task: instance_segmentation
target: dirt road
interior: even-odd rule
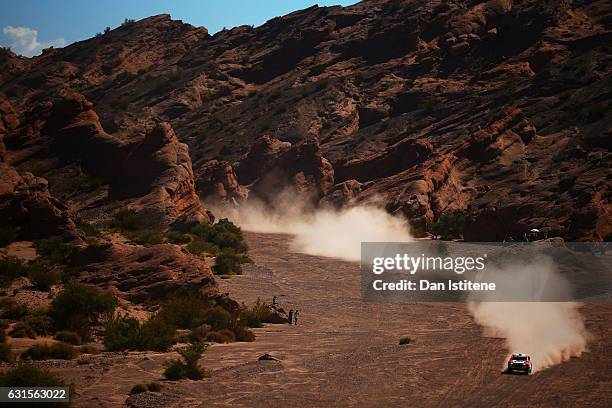
[[[612,333],[610,329],[612,305],[603,303],[584,305],[583,312],[593,337],[588,352],[582,357],[529,376],[501,374],[506,352],[502,339],[484,338],[463,304],[426,303],[369,304],[361,301],[358,264],[289,252],[289,236],[248,233],[247,237],[255,264],[243,275],[220,281],[221,289],[230,293],[233,298],[250,304],[260,297],[269,302],[275,294],[284,308],[301,310],[299,326],[272,325],[256,330],[256,342],[213,345],[205,354],[201,364],[211,371],[211,377],[200,381],[163,382],[164,388],[161,394],[140,394],[137,407],[317,407],[340,406],[371,407],[612,407]],[[88,365],[78,366],[73,362],[65,362],[66,368],[57,367],[77,382],[80,406],[121,406],[133,384],[160,380],[165,365],[174,353],[119,353]],[[281,360],[257,362],[257,358],[267,352]],[[406,335],[415,340],[412,345],[399,346],[399,339]]]

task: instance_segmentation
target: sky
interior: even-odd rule
[[[192,25],[206,27],[211,35],[223,29],[248,24],[257,26],[274,17],[282,15],[317,4],[321,6],[356,4],[357,0],[173,0],[125,0],[121,1],[29,0],[3,0],[0,16],[0,45],[10,47],[14,52],[28,57],[40,54],[41,50],[50,46],[62,47],[71,43],[92,37],[106,27],[116,28],[126,18],[138,20],[153,15],[165,13]]]

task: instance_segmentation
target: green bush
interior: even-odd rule
[[[135,214],[134,211],[127,209],[121,209],[115,215],[113,221],[110,226],[116,228],[122,231],[134,231],[140,228],[140,223]]]
[[[51,318],[42,310],[38,309],[33,311],[28,315],[24,319],[24,323],[31,327],[35,331],[36,335],[42,336],[50,334],[53,332],[53,322]]]
[[[189,329],[195,327],[197,324],[202,322],[207,315],[207,310],[212,307],[211,301],[204,295],[198,292],[180,292],[170,296],[162,303],[162,307],[160,313],[160,317],[180,328]]]
[[[28,313],[29,309],[25,304],[17,303],[14,299],[10,298],[2,298],[0,301],[0,318],[4,319],[15,320],[19,320],[25,317]]]
[[[64,242],[62,238],[58,236],[48,238],[35,241],[37,253],[49,262],[53,264],[65,264],[68,259],[72,254],[73,250],[72,246]]]
[[[163,243],[163,234],[160,232],[155,230],[145,229],[146,230],[141,230],[129,232],[127,235],[128,238],[135,243],[141,245],[152,245],[159,244]]]
[[[6,225],[4,226],[0,226],[0,247],[3,247],[10,244],[16,240],[18,236],[17,231],[13,227]]]
[[[17,322],[14,326],[10,333],[11,337],[16,338],[32,338],[32,339],[36,338],[37,334],[33,327],[23,322]]]
[[[161,384],[157,383],[158,382],[148,383],[147,386],[148,390],[153,392],[157,392],[161,391],[162,387]]]
[[[202,324],[193,329],[192,330],[189,335],[189,339],[191,342],[202,341],[206,340],[208,334],[211,330],[211,326],[207,324]]]
[[[134,386],[133,386],[130,391],[130,394],[137,394],[142,393],[148,391],[148,388],[146,384],[138,384]]]
[[[62,359],[67,360],[75,358],[78,354],[77,350],[69,344],[63,343],[55,343],[53,344],[44,343],[40,344],[35,344],[21,354],[21,359],[29,359],[37,361],[51,359]]]
[[[81,219],[77,219],[75,222],[76,227],[80,230],[88,237],[96,237],[100,236],[100,232],[92,225],[85,221]]]
[[[9,256],[5,258],[0,260],[0,287],[6,288],[10,286],[14,279],[25,274],[27,270],[23,262],[18,257]]]
[[[273,314],[270,305],[264,303],[258,298],[256,302],[253,306],[249,308],[243,305],[240,311],[239,318],[240,322],[248,327],[256,327],[254,328],[262,327],[262,323],[269,322],[271,319]]]
[[[107,351],[131,350],[148,350],[165,351],[176,342],[176,328],[157,315],[154,315],[142,324],[137,319],[130,317],[119,317],[109,320],[106,324],[103,336],[105,347]]]
[[[229,343],[235,340],[235,338],[233,337],[229,337],[223,333],[215,331],[212,331],[207,334],[206,339],[206,340],[210,342],[221,343]]]
[[[183,378],[183,363],[179,360],[173,360],[168,366],[165,370],[163,374],[166,379],[173,381],[179,380]]]
[[[235,321],[231,314],[226,310],[219,306],[215,306],[205,311],[203,321],[205,323],[210,325],[212,330],[215,331],[233,327]]]
[[[412,343],[413,340],[409,337],[402,337],[401,339],[400,337],[399,344],[402,345],[407,345],[411,343]]]
[[[432,232],[437,235],[440,235],[443,240],[449,240],[461,238],[462,236],[466,221],[466,215],[463,211],[455,210],[444,212],[442,215],[432,226]]]
[[[73,345],[81,345],[82,341],[81,337],[78,333],[70,331],[59,331],[55,334],[54,338],[57,340]]]
[[[242,269],[241,265],[243,262],[243,257],[244,256],[229,252],[223,252],[215,257],[215,262],[212,269],[213,269],[214,273],[219,275],[224,274],[242,274]]]
[[[28,276],[33,285],[38,289],[42,291],[49,291],[51,287],[57,284],[60,280],[62,276],[60,272],[56,269],[48,269],[44,263],[38,262],[34,262],[29,265],[28,270]]]
[[[169,230],[167,236],[169,242],[175,244],[185,244],[191,242],[191,240],[190,236],[182,232],[174,230]]]
[[[183,361],[177,360],[173,360],[164,372],[164,376],[169,380],[178,380],[182,378],[188,378],[192,380],[199,380],[203,378],[207,375],[206,371],[199,365],[199,361],[205,351],[206,351],[207,345],[200,342],[195,342],[187,348],[179,351]]]
[[[235,336],[236,341],[243,342],[251,342],[255,340],[255,334],[244,326],[238,326],[233,329]]]
[[[220,219],[217,223],[212,225],[205,223],[200,224],[194,227],[191,232],[199,238],[204,241],[212,243],[216,245],[222,250],[230,248],[234,250],[237,253],[246,253],[248,249],[243,236],[241,229],[227,219]]]
[[[80,284],[69,284],[56,297],[52,302],[49,313],[55,323],[57,329],[74,331],[80,335],[82,339],[88,340],[91,325],[98,323],[100,318],[104,316],[112,315],[118,303],[117,298],[110,294],[103,292],[96,287]]]
[[[34,367],[30,364],[21,364],[0,373],[0,387],[64,387],[69,386],[62,378],[46,370]],[[70,403],[50,403],[44,403],[44,407],[67,407]],[[24,403],[20,403],[19,406],[24,408],[29,407],[41,406],[41,404],[31,403],[33,404]],[[74,388],[70,385],[70,398],[74,393]]]
[[[9,363],[13,361],[13,357],[11,351],[11,345],[6,343],[0,343],[0,361],[1,361]]]
[[[204,241],[198,238],[190,242],[187,246],[187,250],[194,255],[198,255],[204,252],[214,255],[219,254],[220,250],[218,246],[212,243]]]

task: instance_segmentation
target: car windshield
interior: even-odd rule
[[[526,361],[526,357],[524,356],[515,356],[514,355],[513,360],[518,361]]]

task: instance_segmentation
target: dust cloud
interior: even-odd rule
[[[255,201],[251,200],[236,207],[223,209],[222,213],[228,216],[242,228],[248,231],[270,233],[284,233],[293,235],[291,247],[294,251],[313,255],[331,257],[352,261],[359,261],[361,257],[361,242],[385,241],[390,242],[407,242],[412,240],[407,222],[402,218],[388,214],[385,210],[372,205],[361,205],[339,209],[331,208],[314,208],[305,206],[285,195],[281,205],[271,208]]]
[[[484,327],[484,336],[505,338],[509,353],[525,353],[532,357],[534,372],[562,363],[573,357],[579,357],[586,351],[589,334],[586,329],[583,318],[579,310],[580,304],[576,302],[533,301],[529,302],[468,302],[468,309],[477,323]],[[516,263],[493,272],[496,276],[495,281],[500,282],[512,280],[512,285],[504,285],[507,292],[495,295],[507,298],[525,299],[518,295],[518,291],[530,291],[529,298],[551,299],[556,297],[566,298],[569,286],[565,280],[556,270],[553,262],[545,258],[527,263]],[[508,354],[502,363],[504,370],[507,366]]]

